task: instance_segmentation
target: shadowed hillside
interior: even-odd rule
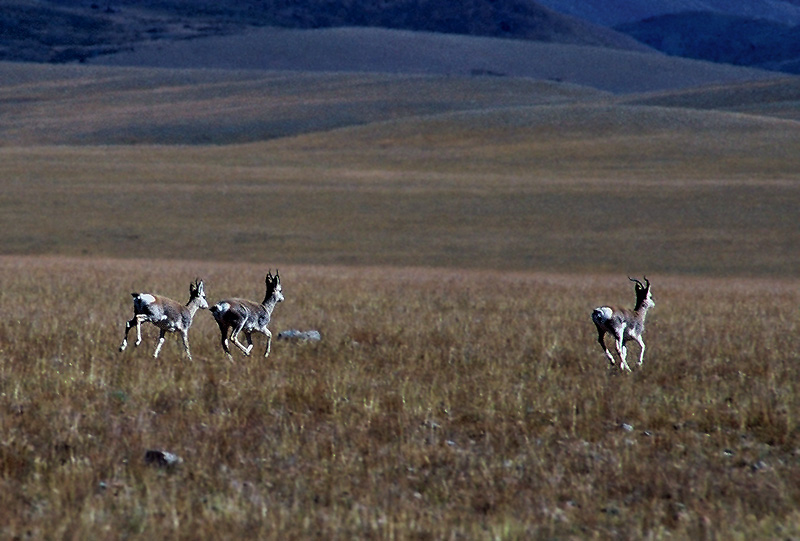
[[[228,70],[172,70],[0,63],[0,101],[7,106],[0,128],[0,145],[55,144],[93,145],[118,144],[222,144],[258,141],[397,119],[457,111],[480,110],[613,99],[611,95],[585,86],[515,77],[361,73],[232,71]],[[703,90],[630,96],[632,102],[683,106],[696,107],[704,95],[704,108],[728,108],[748,106],[747,110],[756,113],[763,107],[769,115],[793,118],[800,83],[790,79],[739,85],[707,87]],[[610,83],[603,70],[582,72],[584,77],[594,77],[594,84]],[[615,85],[635,84],[623,80],[625,72],[614,72]],[[547,55],[554,63],[561,46]],[[750,75],[733,68],[729,75]]]
[[[140,46],[134,51],[99,57],[90,62],[109,65],[175,68],[197,68],[405,73],[428,73],[452,75],[485,75],[534,78],[561,81],[618,93],[641,92],[775,77],[767,72],[665,56],[659,53],[644,53],[603,48],[526,41],[364,28],[339,28],[310,30],[261,29],[237,35]]]
[[[413,116],[427,115],[460,110],[508,107],[579,100],[604,94],[587,88],[534,80],[491,77],[450,77],[433,75],[320,73],[243,71],[128,69],[95,67],[0,63],[0,101],[8,107],[0,124],[0,145],[46,144],[99,145],[116,144],[224,144],[257,141]]]
[[[687,12],[664,15],[618,26],[617,29],[667,54],[716,62],[755,67],[800,74],[800,26],[793,26],[782,23],[706,12]]]
[[[745,2],[733,2],[729,0],[661,0],[657,3],[650,0],[540,0],[540,3],[554,10],[603,25],[612,26],[670,14],[701,11],[731,16],[744,17],[754,20],[767,20],[784,24],[800,24],[800,3],[796,0],[749,0]]]
[[[246,0],[242,1],[119,0],[100,3],[73,3],[54,0],[8,0],[0,13],[0,60],[43,62],[84,62],[95,57],[193,38],[240,34],[265,26],[293,29],[314,29],[347,27],[378,28],[451,35],[474,36],[597,47],[649,53],[656,49],[679,56],[792,72],[798,70],[797,32],[788,26],[800,19],[800,7],[776,0],[736,10],[714,2],[704,2],[692,9],[706,12],[684,13],[679,0],[658,8],[640,4],[580,5],[551,0],[556,12],[531,0],[469,0],[461,3],[444,0],[387,0],[377,3],[366,0],[343,2],[327,0],[302,0],[294,2]],[[233,68],[236,64],[235,55],[223,57]],[[658,16],[640,22],[643,13],[652,13]],[[301,65],[287,69],[304,69]],[[612,28],[614,22],[624,25]],[[579,13],[578,18],[566,13]]]
[[[645,46],[623,34],[551,11],[530,0],[471,0],[460,2],[441,0],[388,0],[377,3],[366,0],[335,2],[327,0],[269,1],[242,1],[120,0],[92,3],[71,3],[48,0],[33,2],[26,0],[7,0],[0,12],[0,60],[59,62],[82,60],[151,41],[158,42],[202,36],[237,33],[245,28],[270,25],[291,28],[310,28],[352,26],[394,28],[452,34],[463,34],[644,50]]]
[[[716,62],[750,66],[790,73],[800,73],[800,4],[795,0],[752,0],[745,2],[731,2],[727,0],[669,0],[658,2],[643,0],[542,0],[541,3],[559,12],[613,28],[667,54]]]

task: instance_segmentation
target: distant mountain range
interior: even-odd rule
[[[254,27],[274,26],[288,28],[373,27],[593,46],[641,52],[655,49],[670,55],[798,73],[800,69],[800,0],[749,0],[743,3],[726,0],[582,0],[399,0],[192,0],[88,0],[79,2],[67,0],[4,0],[0,16],[0,60],[43,62],[74,62],[135,47],[148,42],[237,34]]]
[[[793,73],[800,73],[800,26],[792,26],[763,19],[756,19],[706,12],[686,12],[653,17],[637,22],[618,25],[617,29],[654,48],[670,55]]]
[[[647,0],[539,0],[539,3],[559,12],[620,31],[655,49],[670,55],[800,74],[800,0],[749,0],[741,2],[726,0],[662,0],[658,2]]]
[[[800,0],[748,0],[742,1],[720,0],[660,0],[656,2],[649,0],[538,0],[538,3],[561,13],[568,14],[604,26],[612,27],[625,23],[631,23],[658,16],[688,12],[702,12],[739,17],[755,20],[765,20],[788,25],[800,25]]]
[[[97,0],[93,3],[58,0],[4,0],[0,15],[0,60],[16,60],[40,62],[63,62],[80,60],[155,40],[178,39],[236,33],[249,27],[270,26],[301,29],[350,26],[386,28],[575,44],[645,51],[646,46],[629,37],[610,28],[558,13],[529,0],[385,0],[376,2],[371,0],[334,1],[326,0],[192,0]]]

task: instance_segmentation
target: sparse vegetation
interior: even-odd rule
[[[573,86],[510,78],[276,74],[2,65],[0,101],[7,105],[0,126],[0,497],[0,538],[142,539],[245,539],[788,538],[800,536],[800,423],[798,301],[800,170],[794,82],[625,99]],[[151,356],[157,330],[146,325],[143,347],[117,351],[133,290],[184,298],[187,282],[202,277],[210,304],[229,296],[258,299],[266,269],[280,267],[285,300],[275,312],[270,329],[321,330],[320,343],[275,342],[269,357],[225,359],[213,317],[200,311],[189,332],[193,362],[184,358],[180,341],[170,336],[156,361]],[[597,344],[590,310],[603,303],[629,305],[632,291],[625,273],[648,274],[657,304],[648,317],[644,366],[627,375],[610,369]],[[748,114],[723,111],[740,105]]]
[[[798,123],[753,116],[677,109],[596,105],[557,105],[427,116],[247,145],[205,146],[36,146],[0,148],[0,172],[6,180],[6,208],[0,216],[0,239],[6,253],[82,255],[147,258],[159,253],[185,259],[199,254],[216,261],[261,261],[275,253],[288,263],[423,266],[523,270],[532,268],[556,272],[638,272],[712,276],[792,276],[800,264],[796,210],[800,201]]]
[[[287,300],[275,314],[275,327],[320,328],[325,339],[315,346],[277,342],[268,361],[258,356],[228,364],[219,348],[213,319],[204,312],[190,331],[195,361],[183,359],[179,339],[168,340],[158,361],[148,347],[117,353],[120,323],[129,313],[127,290],[155,283],[165,295],[182,293],[187,277],[203,274],[210,298],[260,282],[263,267],[192,262],[149,262],[5,257],[0,259],[0,400],[3,537],[72,538],[360,538],[677,537],[791,537],[800,534],[798,388],[798,291],[794,282],[658,278],[658,305],[650,319],[646,365],[627,375],[609,369],[596,344],[589,310],[602,299],[629,297],[626,278],[379,268],[282,267]],[[174,452],[185,462],[168,471],[145,464],[146,449]]]

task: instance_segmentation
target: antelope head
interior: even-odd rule
[[[634,278],[628,277],[630,281],[635,282],[636,304],[636,309],[643,307],[648,309],[656,305],[652,297],[650,289],[650,282],[644,275],[645,284]]]

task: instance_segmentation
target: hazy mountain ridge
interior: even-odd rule
[[[758,20],[742,17],[705,12],[685,12],[654,17],[638,22],[619,25],[617,29],[669,55],[706,60],[719,63],[725,63],[798,73],[800,65],[800,26],[792,26],[762,19]]]
[[[270,26],[293,28],[314,28],[348,26],[364,26],[578,44],[637,50],[643,50],[647,47],[627,36],[610,29],[552,11],[530,0],[468,0],[456,3],[443,0],[400,0],[335,2],[328,0],[310,0],[259,2],[252,0],[239,2],[202,0],[189,3],[178,0],[120,0],[88,4],[43,0],[35,3],[28,0],[10,0],[5,2],[0,17],[0,60],[51,62],[82,60],[145,42],[236,33],[247,27]]]
[[[266,1],[198,0],[189,3],[181,0],[109,0],[94,3],[63,0],[7,0],[0,14],[0,60],[62,63],[89,59],[150,44],[204,37],[238,34],[264,26],[298,29],[366,27],[589,46],[644,52],[658,50],[672,55],[795,73],[800,71],[800,31],[789,26],[800,24],[800,3],[796,0],[759,0],[736,4],[719,0],[669,0],[656,4],[642,0],[585,0],[466,0],[457,3],[446,0],[349,0],[278,0]]]
[[[746,2],[730,2],[726,0],[666,0],[662,2],[652,2],[644,0],[541,0],[541,3],[557,11],[613,28],[667,54],[716,62],[740,65],[800,74],[800,3],[796,0],[753,0]]]
[[[675,14],[685,12],[704,12],[777,22],[782,24],[795,25],[800,24],[800,0],[749,0],[745,2],[732,2],[728,0],[664,0],[657,2],[646,0],[538,0],[539,3],[559,12],[587,20],[604,26],[614,26],[669,14]]]

